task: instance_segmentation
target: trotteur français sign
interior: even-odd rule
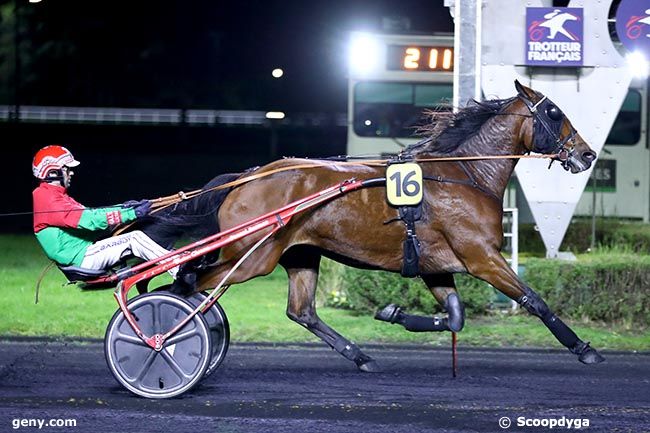
[[[579,8],[554,8],[528,7],[526,11],[526,25],[525,64],[532,66],[575,67],[583,65],[583,10]]]

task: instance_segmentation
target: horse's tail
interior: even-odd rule
[[[183,237],[191,239],[197,239],[219,232],[219,226],[217,213],[221,205],[232,188],[214,189],[217,187],[237,179],[242,174],[236,173],[218,175],[201,189],[208,192],[199,194],[191,199],[185,200],[151,214],[138,222],[139,228],[162,246],[170,249],[175,241]]]

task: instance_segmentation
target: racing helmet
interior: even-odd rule
[[[62,171],[63,167],[76,167],[81,163],[75,159],[69,150],[62,146],[56,145],[49,145],[41,149],[35,154],[32,165],[33,176],[41,180],[60,180],[62,176]]]

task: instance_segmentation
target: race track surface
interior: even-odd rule
[[[36,427],[13,428],[16,419],[76,419],[76,428],[43,427],[40,431],[101,432],[274,432],[356,432],[489,432],[512,431],[548,432],[567,431],[566,427],[516,427],[519,416],[541,424],[541,419],[574,420],[584,427],[584,418],[589,420],[588,432],[650,432],[650,354],[604,353],[608,361],[595,367],[582,365],[566,350],[485,350],[460,348],[459,377],[451,378],[449,350],[374,346],[364,349],[380,363],[385,372],[376,374],[359,373],[353,364],[322,345],[293,346],[233,345],[220,369],[190,393],[172,400],[147,400],[134,396],[119,386],[106,367],[101,343],[93,342],[83,344],[41,341],[0,341],[0,432],[40,430]],[[498,426],[501,417],[509,417],[512,425],[506,431]]]

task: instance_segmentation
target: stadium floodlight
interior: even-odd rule
[[[349,60],[350,72],[354,75],[366,75],[377,69],[379,65],[380,53],[381,47],[377,39],[367,34],[359,33],[353,35],[350,42],[349,51]]]
[[[644,54],[638,51],[629,53],[626,57],[626,60],[629,68],[632,74],[636,78],[647,78],[650,73],[650,64]]]

